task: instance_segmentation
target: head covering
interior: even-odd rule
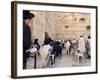
[[[23,17],[24,21],[26,19],[32,19],[30,18],[35,17],[35,15],[29,12],[31,11],[28,10],[23,10]]]

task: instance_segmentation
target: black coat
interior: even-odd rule
[[[62,47],[61,47],[59,42],[56,42],[53,49],[53,53],[55,54],[55,58],[56,57],[60,55],[62,51]]]
[[[32,42],[31,41],[31,32],[30,27],[26,24],[24,22],[23,27],[23,52],[26,52],[27,48],[28,50],[29,48],[30,47]]]

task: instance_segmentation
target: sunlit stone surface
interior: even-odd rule
[[[51,12],[35,11],[30,11],[35,14],[35,19],[34,17],[33,21],[31,29],[32,27],[32,33],[33,41],[36,37],[37,38],[39,39],[39,43],[42,44],[44,40],[45,33],[46,31],[53,40],[59,39],[64,40],[70,38],[77,38],[77,40],[82,33],[83,32],[84,32],[86,37],[89,33],[90,35],[90,29],[91,28],[87,29],[87,26],[91,27],[91,23],[90,19],[91,21],[90,17],[91,19],[91,14],[85,13],[69,13],[65,12],[67,13],[61,12]]]

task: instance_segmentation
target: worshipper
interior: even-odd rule
[[[64,40],[62,40],[61,44],[62,42],[62,49],[64,49]]]
[[[85,52],[86,52],[85,46],[85,42],[83,36],[81,35],[78,41],[76,41],[78,45],[78,50],[77,47],[75,51],[74,52],[74,56],[75,54],[78,64],[80,61],[80,57],[82,61],[83,60]]]
[[[62,50],[61,43],[58,41],[56,41],[53,49],[53,53],[55,54],[55,59],[57,57],[61,58],[62,54]]]
[[[87,58],[91,58],[91,54],[90,50],[91,44],[91,38],[92,37],[88,36],[87,42],[86,46],[87,44],[87,49],[86,47],[87,51]]]
[[[75,39],[74,38],[72,42],[73,45],[73,49],[76,49],[77,47],[77,40]]]
[[[33,44],[32,47],[33,48],[37,48],[38,51],[40,48],[40,46],[38,40],[39,39],[35,39]],[[38,52],[39,57],[40,55],[40,53]]]
[[[70,53],[72,55],[74,55],[77,50],[78,46],[78,43],[76,39],[71,40],[73,41],[69,41],[71,42],[70,45],[71,43],[70,47],[71,45],[70,50],[71,48]]]
[[[50,61],[51,61],[50,63],[53,67],[54,61],[54,56],[55,56],[53,52],[54,44],[54,42],[50,42],[50,45],[51,47],[49,51],[50,51]]]
[[[50,54],[50,50],[51,48],[50,44],[46,43],[40,48],[39,52],[40,51],[41,58],[40,67],[42,68],[46,68],[47,67],[48,59],[48,55]]]
[[[35,39],[33,45],[33,47],[36,47],[38,51],[40,48],[40,46],[38,42],[38,39]]]
[[[71,53],[73,48],[72,42],[69,38],[70,45],[69,50],[69,54],[73,54]]]
[[[80,38],[78,42],[79,42],[78,45],[78,49],[80,53],[84,54],[86,50],[85,47],[85,42],[83,36],[80,36]]]
[[[23,69],[26,69],[27,59],[29,55],[26,53],[26,49],[27,51],[30,47],[32,43],[31,40],[31,32],[29,24],[31,23],[33,17],[34,19],[35,15],[31,13],[29,13],[31,12],[27,10],[23,10]]]
[[[69,52],[70,45],[71,45],[68,39],[67,42],[66,41],[65,46],[67,54],[67,55],[71,54]]]

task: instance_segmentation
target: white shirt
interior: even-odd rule
[[[69,41],[67,41],[67,44],[66,42],[65,46],[68,50],[70,46],[71,45]]]

